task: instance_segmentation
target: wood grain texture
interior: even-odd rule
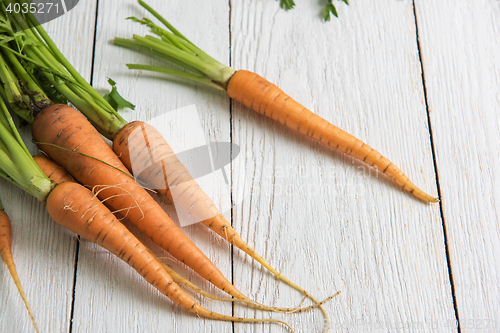
[[[44,205],[29,195],[0,179],[2,201],[12,221],[13,227],[13,254],[19,276],[32,310],[40,332],[69,332],[73,292],[74,268],[77,240],[73,235],[58,225],[48,216]],[[74,10],[43,26],[70,61],[85,78],[90,79],[94,24],[94,17],[85,14],[95,11],[95,1],[82,1]],[[0,332],[34,332],[33,326],[23,304],[3,262],[0,262]],[[33,154],[39,152],[31,142],[30,128],[25,126],[21,131],[27,145]]]
[[[437,322],[442,324],[455,318],[445,253],[439,206],[423,204],[398,190],[381,176],[369,171],[366,166],[309,140],[234,103],[233,107],[234,140],[246,154],[246,171],[250,176],[235,177],[235,188],[246,186],[242,191],[248,195],[245,201],[235,209],[235,227],[252,245],[284,274],[322,299],[341,289],[341,296],[327,305],[334,330],[375,332],[383,327],[429,328]],[[280,86],[283,90],[321,116],[362,139],[401,167],[416,184],[432,194],[436,188],[418,53],[412,2],[353,2],[347,7],[339,3],[340,19],[324,24],[318,17],[321,5],[298,3],[294,11],[284,12],[274,2],[233,1],[231,22],[233,67],[253,70]],[[257,291],[258,301],[279,305],[299,303],[300,295],[272,279],[241,255],[235,258],[235,281]],[[321,332],[321,315],[316,311],[311,315],[293,317],[292,322],[299,330]],[[237,331],[261,331],[237,324]],[[239,315],[252,315],[251,311],[237,311]],[[274,327],[268,331],[282,332]]]
[[[488,1],[461,2],[445,1],[432,4],[424,1],[415,1],[427,92],[442,196],[442,201],[458,310],[461,328],[472,330],[481,328],[491,331],[500,329],[500,293],[499,289],[500,245],[500,181],[498,170],[500,163],[500,121],[498,115],[500,107],[500,3]]]

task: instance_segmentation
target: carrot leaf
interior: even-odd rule
[[[293,0],[280,0],[280,7],[286,10],[289,10],[294,8],[295,4]]]
[[[330,0],[328,4],[325,6],[324,13],[324,21],[330,21],[331,18],[330,13],[334,15],[334,16],[338,18],[338,14],[336,9],[331,0]]]
[[[118,92],[116,86],[116,82],[114,81],[110,78],[108,78],[108,82],[111,86],[112,88],[110,92],[103,96],[104,99],[117,111],[122,108],[129,108],[133,110],[135,109],[135,105],[128,101],[123,98]]]

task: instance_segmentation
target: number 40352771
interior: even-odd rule
[[[55,13],[59,13],[59,3],[52,3],[48,2],[46,3],[21,3],[23,4],[17,3],[9,3],[6,8],[6,12],[11,13],[19,14],[20,13],[26,14],[27,13],[39,13],[41,14],[54,12]]]

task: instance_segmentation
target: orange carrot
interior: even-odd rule
[[[137,271],[145,280],[159,291],[184,309],[198,315],[217,320],[241,322],[274,322],[283,324],[293,331],[289,325],[282,321],[273,319],[255,319],[232,317],[216,313],[202,307],[176,284],[168,273],[144,245],[115,217],[111,211],[100,202],[92,192],[81,185],[71,182],[66,182],[56,186],[47,198],[47,210],[49,214],[58,224],[88,240],[101,246],[117,256]]]
[[[10,220],[8,216],[5,212],[0,201],[0,253],[7,266],[9,272],[12,277],[20,295],[25,305],[36,332],[39,332],[36,324],[30,307],[24,292],[22,288],[20,280],[16,270],[11,249],[12,240],[11,229],[11,225]]]
[[[120,38],[114,38],[114,44],[152,54],[177,64],[187,70],[184,72],[156,66],[127,64],[130,69],[134,69],[155,71],[190,79],[226,91],[229,97],[251,109],[311,138],[349,155],[379,170],[395,182],[398,186],[422,200],[428,202],[438,202],[438,199],[425,193],[414,185],[402,171],[380,153],[353,136],[335,126],[298,103],[276,86],[255,73],[244,70],[236,70],[222,64],[205,53],[186,38],[158,13],[143,1],[139,0],[139,4],[161,21],[169,31],[154,24],[151,20],[132,18],[133,20],[149,27],[159,38],[151,36],[142,37],[135,34],[131,40]]]
[[[358,139],[315,114],[294,100],[275,85],[255,73],[244,70],[237,70],[227,84],[227,93],[231,98],[249,108],[311,138],[349,155],[379,170],[394,181],[398,186],[424,201],[431,202],[438,202],[438,199],[427,194],[415,186],[400,169],[380,153]]]
[[[160,264],[176,283],[183,285],[204,296],[213,300],[235,302],[242,302],[252,305],[261,306],[258,303],[244,299],[226,298],[216,297],[204,291],[176,272],[161,260],[155,256],[153,252],[143,244],[143,245],[148,251]],[[40,168],[50,179],[58,184],[74,181],[72,177],[60,166],[45,156],[34,156],[34,160]],[[316,304],[302,308],[301,307],[295,308],[281,308],[273,307],[272,310],[279,312],[295,313],[309,310],[318,307],[337,296],[340,293],[338,293]]]
[[[57,104],[43,109],[36,117],[32,127],[33,137],[40,148],[54,161],[65,169],[77,180],[83,184],[91,187],[101,200],[120,213],[137,226],[139,230],[161,247],[221,290],[236,298],[250,300],[246,296],[236,289],[223,275],[216,267],[176,225],[146,191],[136,183],[120,160],[101,136],[82,114],[69,106]]]

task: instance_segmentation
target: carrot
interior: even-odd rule
[[[352,135],[342,130],[309,110],[294,100],[275,85],[255,73],[244,70],[238,70],[230,79],[227,86],[227,93],[234,100],[253,110],[311,138],[349,155],[379,170],[395,182],[398,186],[424,201],[431,202],[438,202],[438,199],[427,194],[415,186],[403,172],[389,160],[374,149]]]
[[[220,212],[214,203],[191,176],[185,167],[178,159],[169,144],[155,128],[144,122],[135,121],[128,124],[118,133],[113,142],[113,149],[129,170],[143,170],[138,178],[180,206],[194,218],[212,230],[228,242],[236,246],[258,262],[276,276],[317,303],[319,303],[311,294],[280,273],[275,269],[242,239]],[[326,312],[321,308],[326,318]]]
[[[20,280],[16,270],[11,249],[12,238],[11,231],[11,224],[10,220],[8,216],[5,212],[2,204],[0,200],[0,253],[2,257],[5,262],[10,274],[12,277],[20,295],[25,305],[36,332],[39,332],[32,312],[24,292],[22,288]]]
[[[216,297],[204,291],[176,272],[161,260],[155,256],[153,252],[143,244],[142,244],[162,267],[172,278],[176,282],[183,285],[208,298],[219,301],[240,302],[260,306],[258,303],[244,299],[226,298]],[[38,155],[33,157],[35,161],[40,168],[50,179],[58,184],[69,182],[74,182],[73,178],[60,166],[45,156],[40,156]],[[299,307],[294,309],[292,308],[272,308],[279,312],[298,313],[318,307],[337,296],[339,293],[336,294],[316,304],[303,308]]]
[[[210,319],[239,322],[274,322],[283,324],[293,332],[292,328],[285,322],[274,319],[264,319],[240,318],[219,314],[202,307],[176,284],[168,273],[144,245],[124,226],[117,219],[110,210],[103,205],[91,191],[80,185],[73,182],[66,182],[56,186],[47,198],[47,210],[49,214],[58,224],[88,240],[97,244],[114,254],[131,266],[150,284],[176,304],[190,312]]]
[[[150,27],[152,32],[161,38],[156,38],[152,36],[143,37],[134,35],[132,39],[115,38],[113,42],[117,45],[139,50],[161,57],[185,68],[188,72],[183,72],[157,66],[127,64],[130,69],[150,70],[183,77],[215,87],[226,91],[229,97],[251,109],[284,125],[291,129],[329,146],[355,158],[382,172],[404,190],[412,194],[417,198],[426,202],[438,202],[438,199],[427,194],[414,185],[402,171],[384,156],[360,140],[335,126],[312,112],[294,100],[275,85],[255,73],[244,70],[236,70],[222,64],[206,54],[175,29],[171,24],[143,1],[139,0],[139,4],[161,21],[170,32],[158,26],[148,19],[131,18],[135,21]]]

